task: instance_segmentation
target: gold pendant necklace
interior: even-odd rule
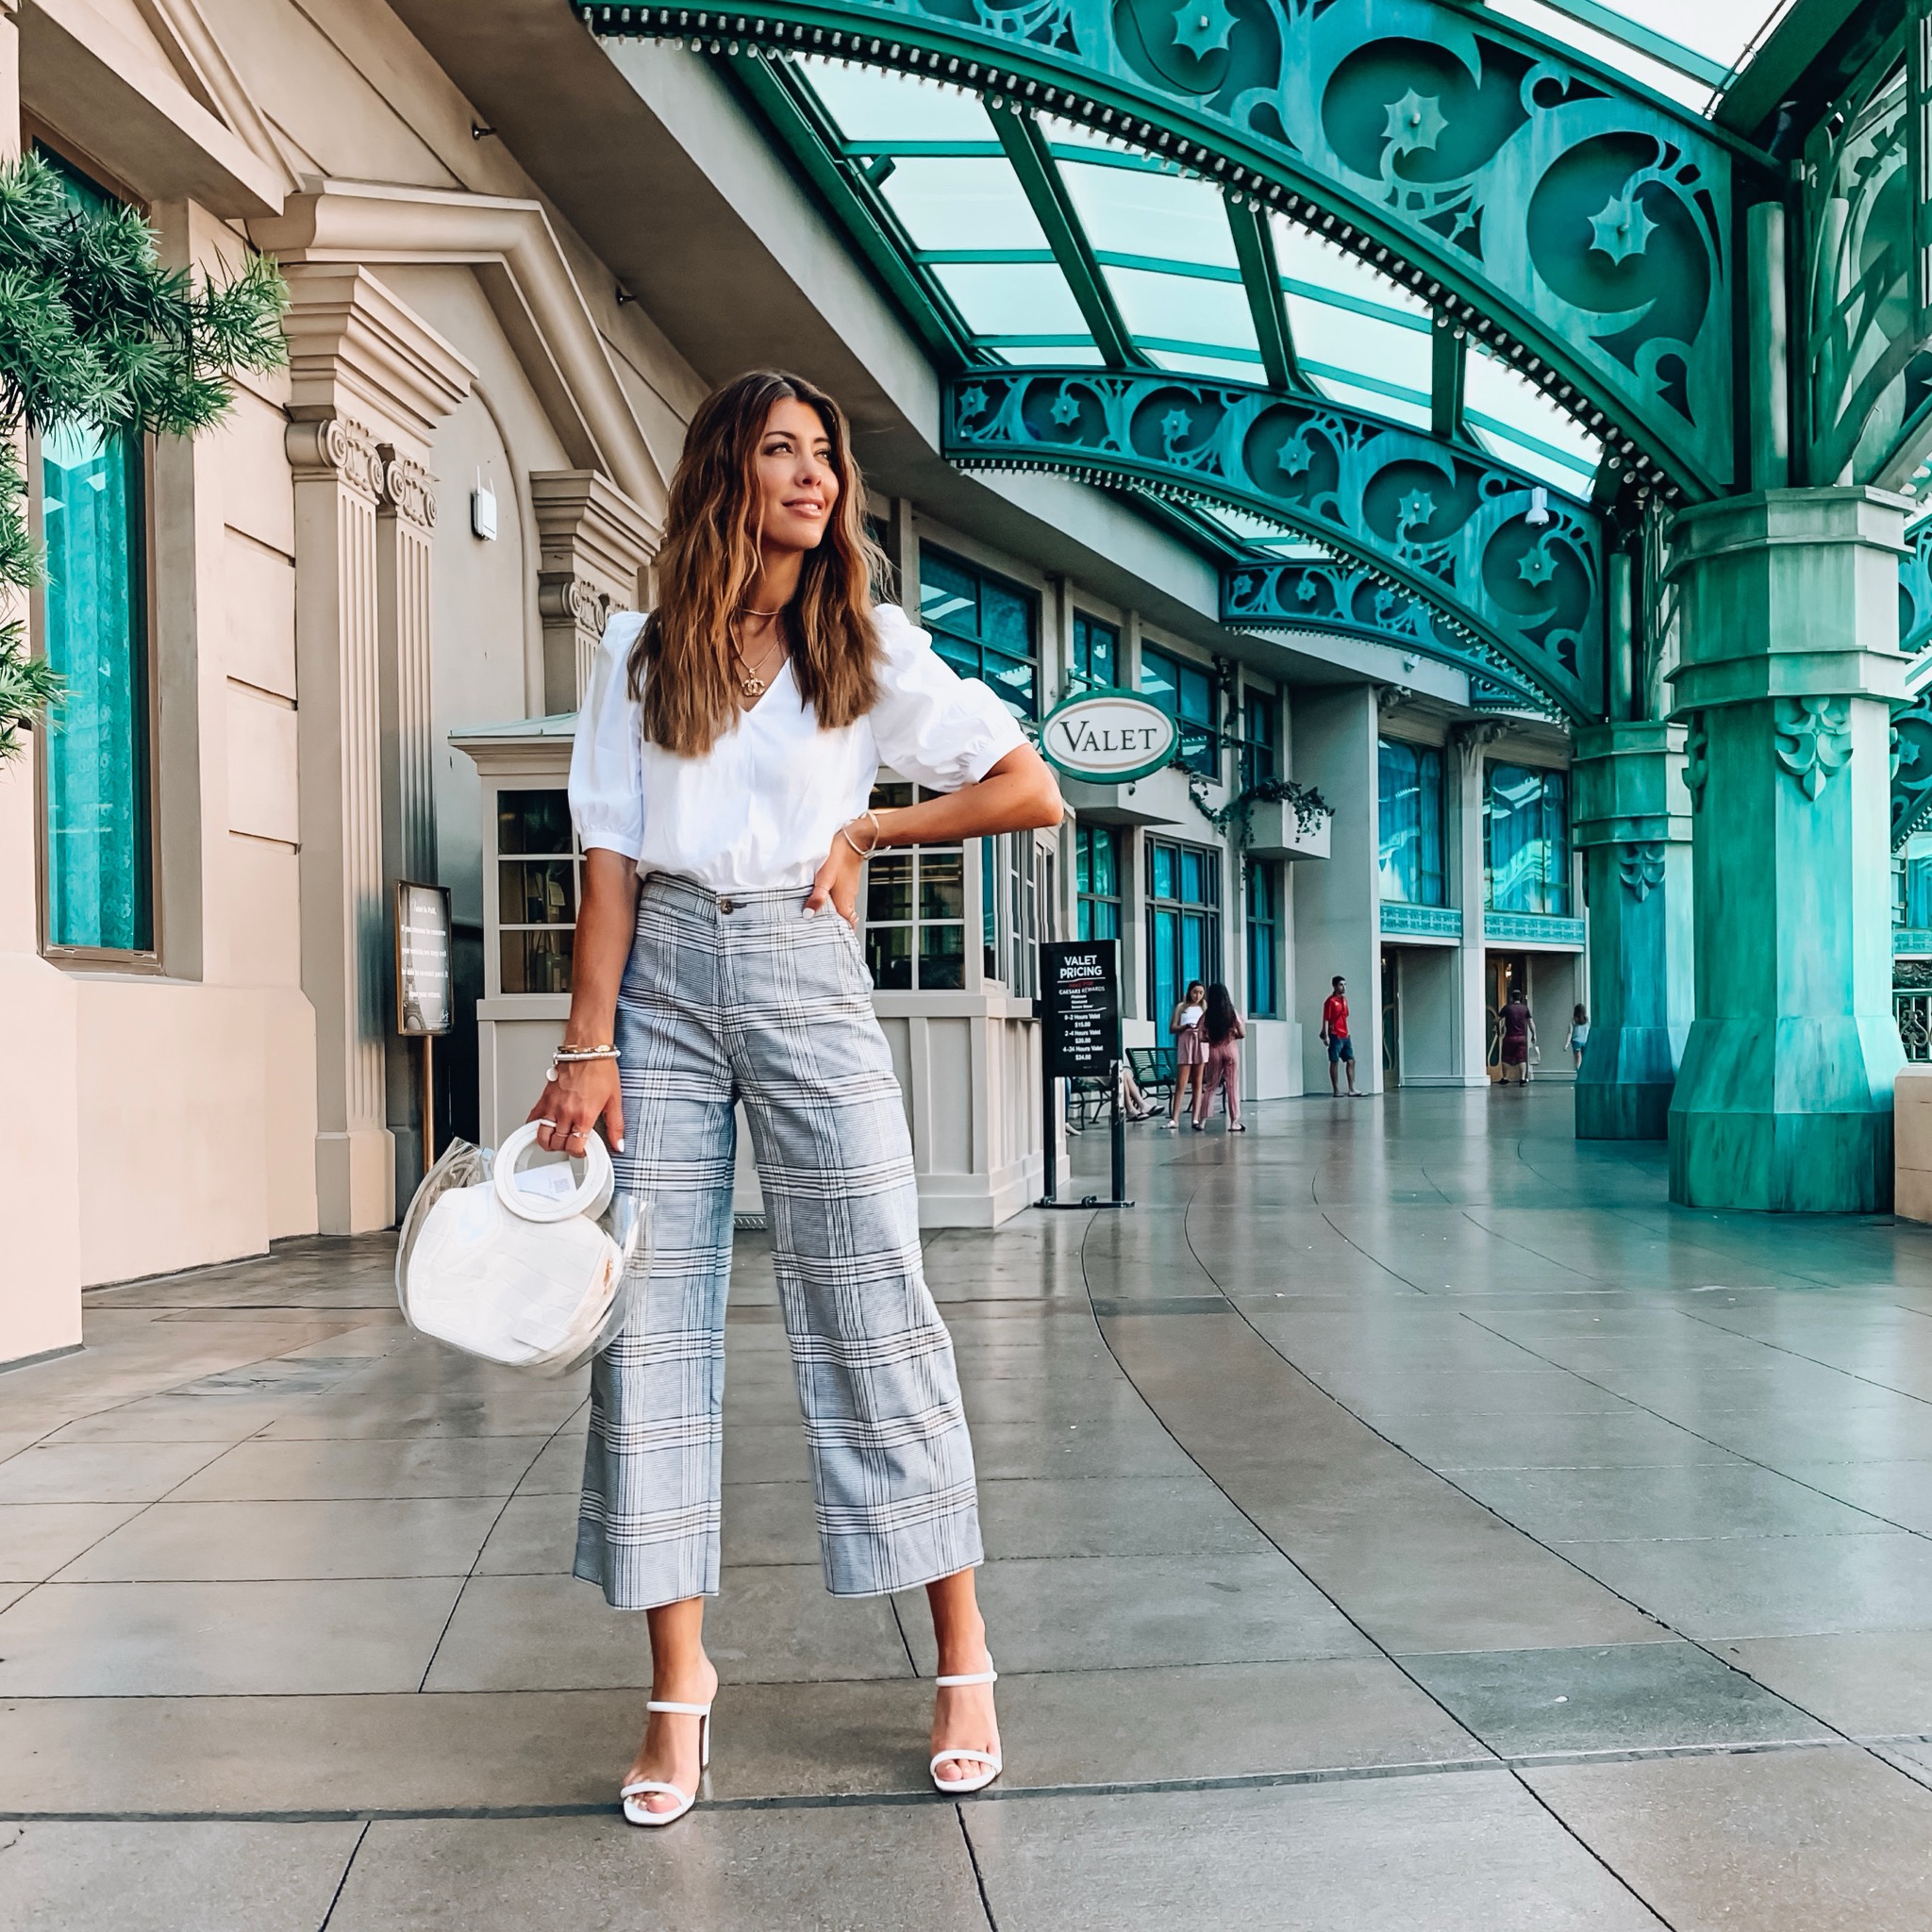
[[[732,650],[741,674],[740,681],[741,693],[749,700],[756,701],[768,690],[768,684],[765,678],[754,672],[746,664],[734,641]],[[783,648],[781,641],[779,655],[782,661]]]

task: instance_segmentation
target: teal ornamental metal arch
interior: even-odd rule
[[[991,106],[1053,112],[1171,160],[1308,226],[1452,316],[1604,440],[1612,457],[1643,485],[1695,499],[1721,493],[1733,482],[1733,199],[1777,192],[1764,157],[1635,83],[1514,24],[1435,0],[784,0],[744,11],[570,0],[575,13],[598,35],[681,40],[718,52],[784,51],[824,55],[912,73],[986,95]]]
[[[1600,523],[1589,509],[1480,451],[1313,396],[1156,373],[983,369],[948,380],[943,396],[942,454],[962,467],[1049,469],[1251,510],[1302,532],[1432,605],[1450,624],[1493,650],[1518,676],[1577,721],[1600,715],[1604,700],[1604,575]]]
[[[1381,574],[1334,558],[1257,561],[1230,567],[1222,574],[1221,621],[1228,627],[1255,632],[1348,636],[1453,665],[1471,676],[1473,708],[1531,709],[1562,716],[1562,705],[1553,694],[1539,688],[1492,648],[1455,627],[1428,602],[1391,584]]]

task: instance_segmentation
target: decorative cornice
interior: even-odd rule
[[[1623,885],[1641,905],[1646,900],[1651,891],[1662,884],[1666,874],[1667,847],[1663,841],[1648,841],[1624,844],[1619,856],[1619,874]]]
[[[384,485],[384,464],[378,441],[370,430],[355,419],[340,415],[291,421],[285,429],[285,447],[295,480],[333,480],[356,491],[375,502],[382,499]]]
[[[531,473],[529,480],[534,517],[539,534],[540,566],[544,571],[586,574],[620,598],[622,608],[635,601],[640,570],[657,556],[662,532],[652,517],[599,471],[577,469]]]
[[[541,204],[531,201],[389,185],[329,180],[291,198],[282,216],[250,225],[251,239],[291,270],[350,272],[349,263],[447,264],[472,268],[573,462],[610,475],[634,503],[661,503],[666,487],[585,299]]]
[[[391,444],[382,444],[379,451],[382,460],[382,500],[407,520],[421,526],[425,532],[434,529],[437,513],[434,475],[426,468],[409,458],[397,455]]]
[[[284,325],[290,347],[291,413],[297,418],[340,409],[347,400],[379,425],[388,439],[425,447],[434,427],[469,393],[477,373],[466,358],[375,276],[356,264],[294,264],[284,266],[292,302]]]

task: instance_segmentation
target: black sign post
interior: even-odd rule
[[[1040,1014],[1043,1022],[1042,1054],[1044,1192],[1038,1205],[1043,1208],[1124,1208],[1133,1205],[1124,1195],[1124,1122],[1121,1110],[1118,941],[1043,943],[1040,948]],[[1076,1202],[1058,1200],[1056,1082],[1061,1078],[1106,1077],[1109,1091],[1112,1199],[1104,1201],[1091,1194]]]

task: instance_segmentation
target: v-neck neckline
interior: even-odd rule
[[[749,717],[764,708],[766,704],[775,693],[779,681],[789,676],[791,671],[791,660],[789,650],[777,670],[767,683],[764,691],[751,703],[741,705],[740,717]]]

